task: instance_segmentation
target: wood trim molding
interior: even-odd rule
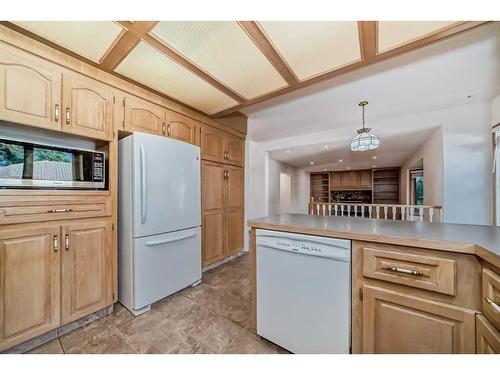
[[[270,40],[266,35],[256,21],[238,21],[239,24],[252,40],[255,44],[274,67],[285,80],[288,84],[292,86],[298,83],[299,79],[281,56]]]
[[[358,21],[358,30],[361,56],[362,60],[368,60],[373,58],[377,55],[378,49],[378,21]]]
[[[413,51],[480,26],[490,23],[494,21],[467,21],[456,23],[405,45],[377,54],[372,58],[355,62],[351,64],[297,83],[274,92],[246,101],[246,102],[217,113],[211,116],[215,119],[240,110],[244,108],[276,97],[287,93],[325,81],[375,63],[380,62],[399,55]]]
[[[138,21],[131,24],[133,25],[120,35],[111,47],[102,58],[99,65],[101,69],[109,72],[114,70],[119,64],[138,44],[143,36],[154,28],[158,21]]]

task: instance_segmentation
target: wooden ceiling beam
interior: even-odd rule
[[[430,34],[422,38],[396,48],[377,54],[372,58],[368,58],[337,69],[300,82],[293,86],[286,87],[280,90],[249,100],[245,103],[226,109],[211,116],[215,119],[240,110],[247,107],[305,87],[306,87],[337,77],[375,63],[389,59],[393,57],[413,51],[456,35],[480,26],[491,23],[493,21],[466,21],[455,23],[436,32]]]
[[[295,74],[284,60],[260,27],[256,21],[238,21],[238,23],[273,66],[290,86],[297,84],[299,80]]]
[[[368,60],[373,59],[377,55],[378,51],[378,21],[358,21],[358,30],[360,46],[362,60]]]

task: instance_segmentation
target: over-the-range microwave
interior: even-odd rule
[[[59,147],[18,141],[0,138],[0,188],[73,189],[91,189],[98,190],[105,189],[106,164],[105,153],[98,151]]]

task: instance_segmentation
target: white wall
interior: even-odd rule
[[[455,108],[450,113],[451,121],[447,121],[435,132],[428,139],[402,166],[401,193],[402,202],[409,203],[408,172],[416,162],[423,158],[424,174],[424,203],[430,205],[440,205],[444,206],[443,215],[443,221],[449,223],[478,224],[491,225],[493,216],[492,179],[491,169],[492,163],[491,128],[491,103],[485,102],[478,102]]]
[[[444,201],[443,196],[443,181],[444,177],[443,164],[443,130],[441,126],[435,131],[409,159],[405,162],[401,168],[401,202],[407,204],[411,204],[410,199],[409,178],[409,171],[418,165],[423,161],[424,177],[424,204],[429,205],[442,206]]]

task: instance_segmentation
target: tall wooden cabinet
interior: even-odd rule
[[[239,252],[244,248],[244,154],[244,140],[240,138],[209,126],[202,125],[201,131],[202,179],[202,265],[206,266]]]

